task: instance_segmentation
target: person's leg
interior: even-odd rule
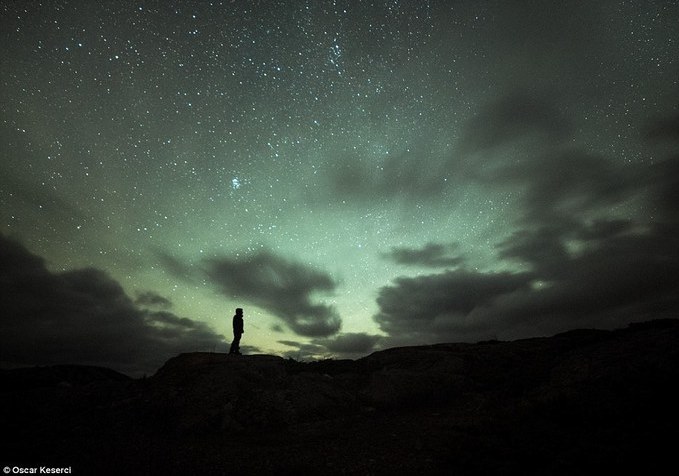
[[[231,345],[229,353],[232,354],[239,353],[239,346],[241,335],[240,333],[234,333],[234,338]]]

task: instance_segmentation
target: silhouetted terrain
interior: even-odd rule
[[[67,366],[2,371],[1,411],[6,443],[2,451],[2,465],[28,466],[41,464],[71,466],[74,474],[566,474],[661,473],[662,466],[673,462],[674,436],[679,420],[679,320],[663,320],[637,324],[616,331],[576,330],[551,337],[504,342],[491,341],[474,344],[450,344],[388,349],[361,359],[304,363],[266,355],[236,356],[208,353],[182,354],[168,361],[154,376],[136,381],[106,368]]]

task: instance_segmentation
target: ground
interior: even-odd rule
[[[3,371],[2,409],[6,435],[11,435],[2,452],[2,465],[26,467],[38,464],[73,467],[73,474],[368,474],[592,474],[636,470],[654,474],[672,458],[672,440],[668,438],[679,422],[675,382],[679,374],[679,320],[665,320],[639,324],[615,331],[579,330],[547,338],[471,344],[451,344],[391,349],[354,361],[299,362],[266,355],[245,356],[205,353],[182,354],[167,362],[152,378],[134,380],[106,369],[77,366],[49,367]]]

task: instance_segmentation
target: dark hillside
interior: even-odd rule
[[[633,325],[616,331],[578,330],[553,336],[507,342],[489,341],[476,344],[450,344],[388,349],[355,361],[298,362],[267,355],[237,356],[209,353],[182,354],[168,361],[153,377],[135,381],[109,370],[74,366],[4,371],[0,406],[8,442],[2,451],[2,464],[23,467],[39,464],[72,466],[74,474],[588,474],[640,471],[651,475],[673,459],[673,433],[679,422],[677,381],[679,377],[679,320],[662,320]]]

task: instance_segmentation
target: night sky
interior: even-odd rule
[[[541,336],[582,327],[612,328],[652,318],[676,317],[679,298],[679,2],[673,1],[209,1],[0,1],[0,113],[0,360],[4,366],[67,363],[102,365],[133,374],[150,373],[179,352],[228,350],[235,307],[245,308],[244,351],[297,358],[355,358],[385,347]]]

